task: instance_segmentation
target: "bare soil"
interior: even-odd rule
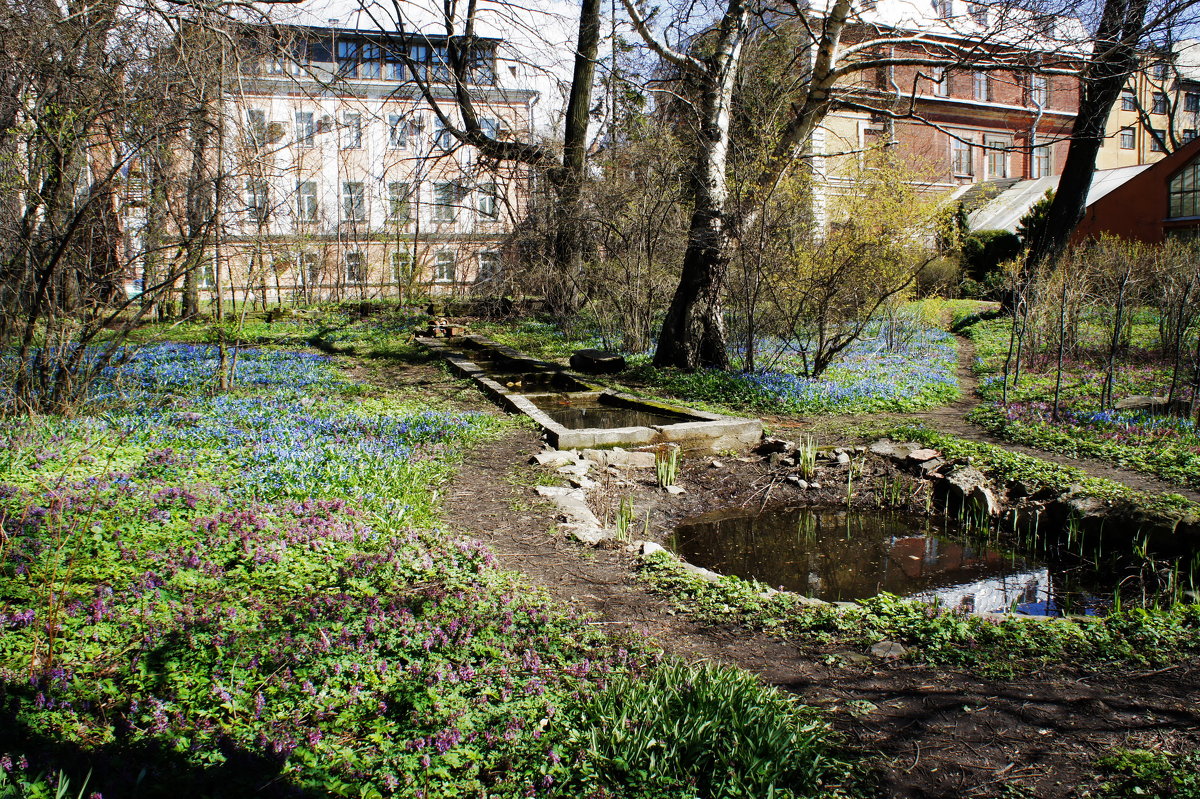
[[[635,555],[622,549],[588,549],[556,533],[555,509],[538,499],[533,487],[548,471],[526,464],[543,445],[532,431],[519,431],[472,451],[447,489],[444,502],[445,517],[452,530],[488,543],[505,567],[520,572],[560,602],[592,615],[593,623],[646,638],[676,656],[737,664],[829,711],[852,749],[874,753],[881,797],[1082,797],[1095,785],[1095,758],[1118,747],[1160,747],[1174,751],[1200,747],[1200,660],[1150,672],[1085,672],[1065,669],[1011,680],[988,679],[952,669],[845,656],[837,646],[788,642],[732,624],[711,625],[686,616],[635,576]],[[680,516],[741,504],[795,501],[798,490],[775,479],[759,458],[722,458],[721,468],[710,467],[710,459],[686,459],[681,481],[689,493],[674,499],[650,490],[651,473],[640,485],[619,482],[629,476],[613,477],[595,493],[600,513],[622,493],[636,491],[642,506],[653,505],[653,538],[661,539]],[[767,419],[780,435],[817,430],[825,443],[835,443],[841,426],[918,417],[942,430],[1063,463],[1146,490],[1170,490],[1200,500],[1199,495],[1140,474],[1082,460],[1053,455],[991,439],[962,419],[974,402],[969,342],[965,342],[959,367],[965,397],[953,405],[924,414],[810,420],[790,418]],[[353,377],[425,397],[439,407],[491,409],[473,389],[449,378],[436,366],[352,361]]]

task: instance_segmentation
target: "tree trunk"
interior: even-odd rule
[[[702,118],[696,156],[691,179],[695,201],[679,283],[663,323],[654,360],[655,367],[674,367],[691,370],[704,366],[727,370],[729,365],[721,295],[731,255],[732,239],[726,212],[728,193],[726,169],[730,138],[730,120],[733,89],[742,51],[746,12],[741,0],[731,0],[722,21],[717,45],[700,77],[705,84],[700,106]]]
[[[1148,0],[1106,0],[1092,55],[1083,75],[1079,110],[1074,122],[1067,156],[1055,195],[1047,214],[1047,218],[1026,257],[1025,268],[1032,272],[1041,264],[1052,260],[1065,249],[1074,230],[1083,217],[1095,169],[1097,155],[1102,145],[1111,109],[1130,76],[1138,67],[1138,45],[1148,7]]]
[[[580,14],[576,55],[564,126],[563,164],[558,176],[558,198],[555,215],[555,227],[553,247],[553,262],[560,289],[558,297],[549,297],[552,313],[565,316],[579,310],[578,284],[582,273],[582,254],[585,236],[581,210],[582,191],[586,175],[586,161],[592,92],[600,38],[600,0],[582,0]]]

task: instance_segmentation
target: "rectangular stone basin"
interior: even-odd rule
[[[759,419],[730,417],[663,403],[647,401],[617,391],[602,390],[556,364],[534,360],[517,351],[476,336],[450,340],[418,338],[417,342],[442,355],[456,372],[473,380],[481,390],[512,412],[523,413],[541,427],[548,442],[559,449],[623,447],[673,443],[685,451],[718,452],[743,449],[761,440],[762,426]]]

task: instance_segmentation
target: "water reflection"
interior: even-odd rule
[[[643,427],[667,425],[696,420],[687,416],[607,404],[593,399],[574,398],[566,395],[559,397],[531,397],[534,404],[554,420],[569,429]]]
[[[754,514],[740,510],[714,512],[688,519],[678,527],[670,544],[687,561],[723,573],[756,579],[771,586],[830,601],[862,599],[886,592],[976,612],[1020,612],[1039,615],[1056,615],[1062,612],[1098,612],[1107,593],[1097,575],[1078,562],[1071,563],[1050,552],[1038,557],[979,544],[940,528],[933,520],[888,513],[852,513],[802,508],[781,508]]]

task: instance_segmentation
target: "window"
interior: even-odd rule
[[[1123,128],[1120,132],[1120,148],[1130,150],[1135,149],[1135,133],[1133,128]]]
[[[437,222],[451,222],[455,221],[457,214],[456,204],[458,199],[457,185],[451,183],[434,183],[434,192],[433,220]]]
[[[248,109],[246,113],[246,126],[245,135],[247,144],[255,148],[262,148],[267,142],[267,124],[265,111],[258,109]]]
[[[1151,72],[1153,79],[1160,81],[1164,81],[1168,79],[1170,74],[1170,65],[1166,62],[1160,62],[1155,63],[1152,67]]]
[[[431,80],[438,82],[449,82],[450,73],[448,47],[434,47],[431,52],[432,57],[431,62]]]
[[[343,41],[337,41],[337,71],[339,76],[349,78],[358,77],[359,69],[359,43],[355,41]]]
[[[399,114],[389,114],[388,119],[388,144],[389,148],[398,149],[407,149],[409,141],[409,132],[410,125],[409,120]]]
[[[427,66],[429,51],[428,46],[417,44],[409,45],[409,54],[413,67],[417,74],[413,76],[421,80],[425,80],[428,75]]]
[[[344,126],[343,149],[359,149],[362,145],[362,117],[360,113],[354,112],[348,112],[344,114]]]
[[[490,47],[481,47],[473,50],[471,54],[470,69],[470,80],[477,85],[493,85],[496,79],[495,64],[495,50]]]
[[[320,262],[319,253],[312,251],[302,251],[299,256],[300,277],[302,281],[306,281],[311,288],[320,284],[322,271]]]
[[[972,144],[968,141],[963,141],[956,139],[952,139],[952,166],[954,175],[967,176],[974,176],[973,151]]]
[[[351,222],[361,222],[366,220],[366,200],[363,182],[343,182],[343,220]]]
[[[1184,129],[1182,132],[1182,137],[1185,142],[1193,140],[1197,137],[1197,129]]]
[[[247,180],[246,197],[246,206],[248,219],[253,222],[264,223],[269,219],[270,210],[269,183],[264,180],[251,178]]]
[[[1156,114],[1168,114],[1168,99],[1166,94],[1161,92],[1154,92],[1152,96],[1152,104],[1151,113]]]
[[[401,286],[409,284],[413,278],[413,270],[414,260],[412,254],[407,250],[398,250],[391,253],[390,258],[393,277],[396,284]]]
[[[1195,113],[1200,112],[1200,93],[1196,92],[1187,92],[1184,96],[1184,108],[1185,112]]]
[[[947,71],[944,67],[934,67],[931,72],[932,91],[935,96],[944,97],[949,97],[949,85]]]
[[[488,183],[480,186],[478,190],[478,199],[477,208],[480,218],[488,220],[493,220],[497,218],[498,214],[498,202],[497,185],[494,183]]]
[[[973,76],[973,96],[975,100],[982,101],[991,101],[991,83],[989,75],[983,72],[975,72]]]
[[[441,149],[447,151],[451,149],[454,143],[455,138],[452,132],[444,126],[440,118],[434,117],[434,135],[433,133],[434,144]]]
[[[406,79],[405,67],[402,53],[391,50],[386,50],[383,55],[384,73],[385,79],[402,81]]]
[[[388,182],[388,194],[387,217],[390,221],[408,221],[410,217],[410,206],[409,202],[410,184],[406,182]]]
[[[360,50],[361,62],[360,60],[359,77],[369,79],[378,79],[380,76],[380,63],[381,49],[378,44],[370,43],[363,43]]]
[[[969,12],[972,20],[978,25],[986,28],[989,22],[988,15],[988,9],[986,5],[982,3],[971,3],[969,7]]]
[[[321,63],[329,63],[334,61],[331,46],[331,40],[327,38],[319,38],[308,41],[307,45],[308,57],[310,62]]]
[[[1010,143],[1007,139],[986,137],[984,141],[987,151],[987,175],[988,179],[1008,178],[1008,150]]]
[[[314,146],[314,142],[316,129],[313,112],[297,111],[295,115],[296,136],[297,146],[302,147],[309,148]]]
[[[344,256],[345,278],[348,283],[360,283],[364,282],[366,277],[365,258],[364,253],[357,251],[346,252]]]
[[[952,15],[952,4],[951,0],[932,0],[933,9],[937,17],[941,19],[949,19]]]
[[[317,222],[317,185],[315,181],[300,181],[297,185],[297,201],[296,216],[298,222]]]
[[[501,261],[499,253],[494,251],[484,251],[479,253],[478,258],[479,267],[478,272],[477,282],[482,283],[488,283],[496,281],[500,276],[500,267]]]
[[[1191,163],[1186,166],[1170,180],[1168,189],[1169,193],[1169,218],[1183,218],[1200,216],[1200,159],[1194,159]]]
[[[1151,152],[1166,152],[1166,134],[1165,130],[1159,129],[1150,129],[1150,148]]]
[[[482,132],[491,139],[500,139],[502,135],[502,125],[499,120],[491,118],[480,118],[478,121]]]
[[[1030,104],[1038,108],[1046,108],[1049,104],[1049,79],[1045,76],[1035,75],[1030,77],[1029,88],[1029,98]]]
[[[1137,111],[1137,102],[1136,95],[1131,90],[1124,90],[1121,94],[1121,111]]]
[[[1041,144],[1033,147],[1031,154],[1031,163],[1030,178],[1040,178],[1052,176],[1052,146],[1048,144]]]
[[[435,254],[433,281],[440,283],[454,283],[456,278],[455,271],[455,256],[453,251],[443,250]]]

